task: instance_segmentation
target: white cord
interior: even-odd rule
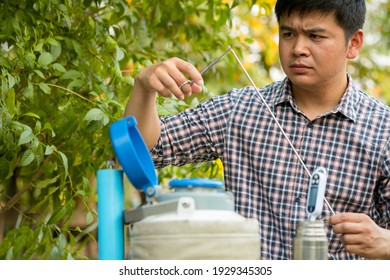
[[[261,99],[277,125],[289,144],[296,156],[310,178],[311,174],[304,162],[295,148],[287,135],[277,119],[270,108],[262,95],[255,84],[243,65],[235,52],[231,46],[229,46],[229,50],[231,51],[247,77],[257,93]],[[324,196],[324,201],[328,207],[332,214],[336,214],[331,206],[325,197]]]

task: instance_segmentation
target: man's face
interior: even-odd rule
[[[293,83],[293,89],[312,90],[316,88],[325,86],[331,83],[345,82],[346,76],[347,55],[348,51],[344,31],[337,23],[333,14],[323,15],[317,12],[306,13],[303,17],[298,13],[293,13],[289,16],[281,16],[279,24],[279,50],[281,63],[284,71]]]

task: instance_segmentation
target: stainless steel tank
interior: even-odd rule
[[[125,173],[134,187],[144,193],[148,204],[124,212],[123,223],[129,226],[130,238],[129,259],[250,259],[260,259],[260,242],[259,225],[257,219],[249,219],[234,212],[234,205],[233,196],[229,193],[224,191],[222,181],[194,178],[170,181],[171,192],[160,194],[157,175],[152,159],[139,131],[136,127],[136,119],[132,116],[113,123],[110,127],[110,136],[115,153]],[[118,229],[118,236],[122,234]]]
[[[324,227],[324,223],[323,220],[316,220],[314,221],[300,221],[298,225],[295,238],[293,244],[293,260],[328,260],[328,241]]]
[[[176,181],[175,191],[160,196],[154,210],[150,207],[153,212],[130,226],[130,259],[146,260],[151,259],[175,259],[179,260],[202,259],[260,259],[260,240],[258,220],[246,218],[234,212],[234,204],[232,195],[218,188],[209,186],[210,181],[192,179]],[[197,185],[200,181],[202,185]]]

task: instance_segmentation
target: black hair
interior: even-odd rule
[[[362,29],[365,21],[366,7],[365,0],[277,0],[275,7],[275,12],[278,23],[281,17],[286,15],[289,16],[296,11],[302,16],[311,12],[319,12],[324,14],[334,14],[337,22],[344,29],[346,40],[348,40],[358,29]]]

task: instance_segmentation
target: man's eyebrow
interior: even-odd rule
[[[303,28],[303,32],[308,33],[321,33],[326,32],[326,29],[321,27],[311,27],[307,28]],[[280,28],[280,30],[287,31],[294,31],[297,29],[291,26],[285,25],[281,25]]]
[[[311,27],[306,29],[304,28],[303,30],[304,32],[309,33],[321,33],[326,32],[326,29],[321,27]]]
[[[281,25],[280,28],[280,30],[288,31],[292,31],[295,29],[291,27],[286,25]]]

